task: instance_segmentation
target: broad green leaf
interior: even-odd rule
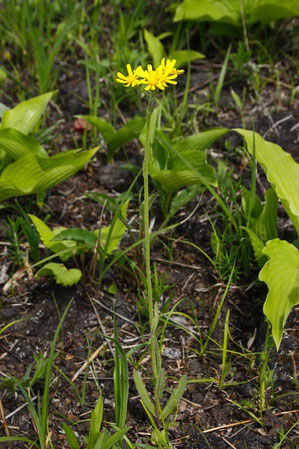
[[[179,403],[179,402],[185,391],[188,383],[188,379],[187,375],[183,375],[180,379],[178,384],[177,386],[172,393],[163,410],[163,416],[165,420],[171,414],[175,407],[178,407]]]
[[[40,219],[32,214],[28,214],[29,217],[35,226],[39,234],[41,240],[46,247],[49,248],[51,247],[51,241],[55,235],[47,225]]]
[[[61,241],[68,240],[77,242],[82,243],[84,243],[93,248],[96,246],[97,242],[97,238],[94,232],[86,230],[79,228],[70,228],[72,229],[67,229],[62,231],[58,234],[56,234],[54,238],[53,236],[52,242],[57,241]]]
[[[261,1],[256,1],[256,5],[252,12],[252,22],[260,21],[264,23],[268,23],[285,18],[290,17],[299,16],[299,8],[297,0],[285,0],[282,2],[279,0],[263,0]]]
[[[144,127],[145,123],[145,119],[141,117],[136,117],[130,120],[121,128],[117,131],[115,131],[111,124],[105,120],[101,118],[93,116],[79,116],[96,127],[102,135],[107,145],[108,153],[108,159],[111,160],[116,150],[117,149],[126,143],[136,138],[138,138]]]
[[[67,249],[72,249],[72,251],[76,251],[76,242],[69,240],[65,240],[62,242],[56,242],[52,239],[63,230],[66,229],[61,227],[52,230],[41,220],[37,217],[31,214],[28,214],[30,218],[37,230],[39,234],[41,240],[46,248],[50,249],[53,253],[58,253]],[[62,254],[59,256],[61,260],[65,261],[72,255],[71,251],[69,254]]]
[[[16,160],[28,154],[34,153],[47,158],[48,154],[44,148],[39,144],[37,140],[20,132],[14,129],[10,128],[0,129],[0,149],[6,152],[6,153],[11,159]]]
[[[20,190],[12,185],[10,182],[4,181],[3,182],[0,178],[0,202],[5,200],[11,197],[16,196],[20,196]]]
[[[10,108],[5,105],[6,104],[0,103],[0,118],[2,118],[4,112],[10,109]],[[1,71],[1,66],[0,69]]]
[[[174,21],[188,20],[209,21],[218,21],[241,26],[242,22],[241,5],[240,0],[185,0],[177,7],[175,15]],[[269,23],[275,20],[299,15],[299,8],[297,0],[284,0],[284,3],[279,0],[242,0],[242,4],[245,16],[246,24],[251,24],[260,21],[265,23]]]
[[[115,131],[113,127],[109,122],[102,118],[95,116],[94,116],[81,115],[76,117],[82,118],[93,125],[99,130],[103,137],[104,141],[105,141],[107,145],[111,139],[115,135]]]
[[[76,436],[73,430],[65,423],[63,424],[63,428],[65,432],[68,443],[70,447],[70,449],[80,449],[80,447]]]
[[[136,388],[145,406],[153,416],[156,416],[155,409],[154,405],[144,385],[140,374],[138,371],[134,370],[133,373],[134,380]]]
[[[81,169],[90,159],[94,155],[98,148],[87,151],[79,152],[76,150],[67,151],[49,158],[42,157],[32,153],[25,156],[8,165],[3,171],[0,177],[0,202],[5,200],[13,196],[21,196],[44,191],[63,181]]]
[[[110,157],[112,157],[116,149],[117,149],[126,143],[136,138],[138,138],[144,127],[145,123],[145,119],[141,117],[136,117],[130,120],[111,137],[108,142],[108,149]]]
[[[55,280],[58,284],[62,284],[64,286],[71,286],[79,282],[82,276],[82,272],[78,269],[67,269],[63,264],[55,263],[48,263],[42,267],[36,274],[37,277],[46,276],[54,276]]]
[[[83,167],[94,155],[100,147],[97,147],[90,150],[85,151],[73,150],[69,150],[58,153],[51,157],[47,158],[43,158],[39,157],[38,159],[41,167],[45,172],[49,172],[50,170],[55,169],[59,167],[63,167],[67,166],[76,169],[76,167]]]
[[[267,284],[269,290],[264,307],[264,313],[270,321],[272,326],[272,334],[278,351],[280,345],[285,323],[292,307],[299,303],[299,250],[293,245],[285,241],[275,239],[268,242],[262,252],[270,258],[267,262],[259,274],[259,279]]]
[[[153,59],[153,63],[155,69],[156,68],[160,65],[162,59],[165,55],[164,47],[163,46],[159,38],[156,37],[151,33],[144,29],[144,37],[147,44],[148,50],[151,55]]]
[[[266,173],[268,180],[272,185],[275,190],[277,195],[281,201],[299,234],[299,164],[295,162],[291,155],[283,150],[280,146],[265,140],[257,133],[255,133],[255,145],[256,159]],[[253,132],[251,131],[240,129],[234,129],[245,138],[249,152],[252,154],[253,150]]]
[[[215,178],[213,168],[207,164],[202,166],[201,173],[201,178],[192,170],[172,171],[174,170],[162,170],[152,178],[156,180],[161,184],[161,186],[164,190],[168,192],[173,192],[182,188],[183,187],[190,186],[195,184],[202,185],[202,177],[210,184],[215,185]]]
[[[44,112],[46,107],[53,96],[56,92],[51,92],[44,94],[26,101],[23,101],[16,106],[12,109],[5,111],[3,114],[1,126],[2,129],[9,128],[13,128],[23,133],[24,134],[28,134],[32,131]]]
[[[229,23],[238,23],[240,18],[239,17],[239,0],[184,0],[177,8],[175,14],[174,21],[189,20],[212,21],[221,21]]]
[[[4,150],[0,149],[0,174],[4,168],[11,162],[11,159]]]
[[[195,60],[201,59],[205,58],[205,55],[197,51],[191,50],[177,50],[179,51],[172,52],[170,56],[169,55],[169,59],[175,59],[176,63],[175,68],[179,68]]]
[[[117,217],[114,222],[110,226],[102,228],[100,232],[101,241],[101,245],[105,250],[105,255],[110,255],[113,251],[117,249],[121,240],[122,239],[126,229],[125,225],[121,219]],[[126,219],[127,210],[129,203],[127,199],[121,207],[121,214],[124,219]]]
[[[179,152],[190,150],[204,150],[208,149],[213,142],[225,134],[229,132],[229,129],[225,128],[214,128],[186,138],[174,144],[174,148]]]
[[[192,164],[192,168],[193,167],[199,171],[200,171],[202,167],[206,164],[206,156],[205,152],[196,150],[187,150],[180,153],[180,155],[185,159],[183,160],[179,157],[175,155],[173,156],[172,157],[169,164],[169,168],[175,171],[179,171],[181,170],[188,169],[188,163]],[[212,172],[214,173],[214,170],[212,166]],[[215,179],[215,175],[214,175],[214,179]]]
[[[42,177],[44,173],[40,166],[39,162],[35,154],[29,154],[25,156],[8,165],[2,172],[0,180],[5,182],[9,182],[15,187],[24,195],[28,194],[33,193],[37,182]]]

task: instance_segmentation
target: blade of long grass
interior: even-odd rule
[[[55,332],[51,347],[47,365],[46,369],[45,380],[44,392],[42,400],[41,423],[43,433],[46,434],[47,428],[48,417],[49,405],[49,391],[51,376],[52,368],[54,360],[55,350],[57,341],[64,321],[70,307],[74,299],[71,299],[64,311],[63,315],[62,315],[57,328]]]
[[[221,376],[219,387],[221,390],[223,387],[226,375],[227,361],[227,347],[229,331],[229,324],[230,310],[228,310],[226,315],[225,322],[224,333],[223,344],[222,357]]]
[[[228,292],[235,269],[235,262],[234,264],[230,274],[226,287],[216,313],[210,328],[207,339],[206,340],[201,349],[200,354],[203,354],[209,342],[211,337],[213,334],[217,324],[220,313]]]
[[[214,101],[217,108],[218,108],[219,101],[223,86],[226,73],[227,69],[228,62],[230,54],[231,48],[231,44],[230,44],[227,51],[220,73],[219,77],[215,91],[214,96]]]

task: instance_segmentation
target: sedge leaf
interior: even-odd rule
[[[184,374],[180,379],[178,384],[177,386],[172,393],[166,405],[163,410],[163,416],[165,420],[171,413],[172,413],[173,409],[179,405],[179,402],[185,391],[186,387],[188,383],[188,377]]]
[[[134,370],[133,373],[134,380],[136,388],[145,406],[154,417],[156,414],[154,405],[144,385],[140,374],[138,371]]]
[[[63,424],[63,428],[65,432],[68,443],[70,447],[70,449],[80,449],[80,447],[76,436],[73,430],[65,423]]]

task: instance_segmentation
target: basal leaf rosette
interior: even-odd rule
[[[269,291],[264,306],[264,313],[270,321],[272,326],[272,334],[278,351],[280,345],[285,323],[292,308],[299,303],[299,250],[293,245],[283,240],[275,239],[267,242],[262,254],[268,255],[269,259],[264,266],[259,275],[259,279],[267,284]]]

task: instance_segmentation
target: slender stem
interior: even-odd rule
[[[149,316],[150,329],[151,333],[150,350],[154,380],[157,376],[156,349],[156,326],[154,318],[154,310],[152,286],[151,275],[150,250],[150,240],[149,217],[149,191],[148,182],[149,168],[150,146],[150,120],[153,107],[153,101],[149,99],[149,104],[146,115],[146,131],[144,163],[143,167],[144,185],[144,217],[145,251],[146,272],[147,286],[147,293]]]

